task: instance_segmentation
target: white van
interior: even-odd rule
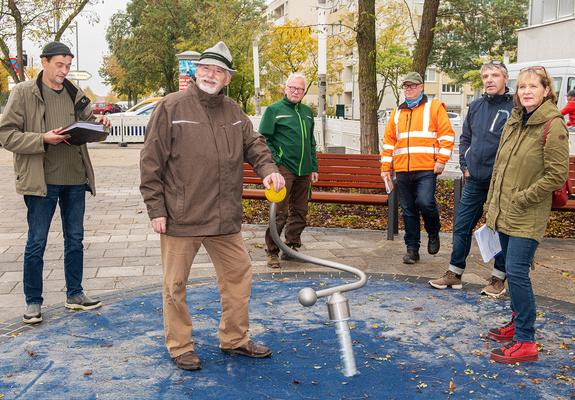
[[[558,92],[558,107],[561,109],[566,103],[566,96],[569,90],[575,89],[575,59],[549,59],[551,60],[534,61],[510,64],[507,67],[509,74],[509,79],[508,86],[513,93],[515,90],[517,77],[521,69],[532,66],[543,66],[554,79],[555,88]]]

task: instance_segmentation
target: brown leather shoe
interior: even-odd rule
[[[255,358],[262,358],[269,357],[273,354],[270,348],[262,344],[258,344],[250,340],[245,344],[237,348],[232,349],[220,348],[223,352],[231,355],[235,354]]]
[[[191,371],[201,369],[202,367],[200,359],[197,354],[193,351],[189,351],[176,357],[172,359],[178,368]]]

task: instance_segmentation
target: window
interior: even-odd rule
[[[329,99],[329,105],[332,106],[333,106],[333,95],[330,95],[328,99]]]
[[[460,93],[461,91],[461,87],[460,85],[452,84],[442,84],[442,93]]]
[[[342,101],[342,97],[340,93],[337,97],[337,104],[343,104]]]
[[[558,17],[560,18],[564,17],[573,16],[575,13],[575,0],[559,0],[559,8]]]
[[[435,82],[436,80],[436,68],[432,67],[430,67],[426,69],[425,78],[425,82]]]
[[[551,21],[557,19],[558,0],[543,0],[543,22],[546,22]]]
[[[569,77],[567,83],[567,92],[568,92],[575,89],[575,77]]]

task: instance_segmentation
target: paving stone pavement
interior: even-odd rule
[[[130,145],[124,149],[112,144],[95,144],[90,151],[96,174],[97,196],[87,198],[85,222],[85,265],[83,285],[88,295],[97,296],[161,283],[161,269],[159,253],[159,236],[153,233],[138,189],[139,181],[138,159],[141,145]],[[422,254],[421,262],[414,266],[406,266],[400,262],[404,249],[400,234],[393,242],[385,240],[385,231],[375,231],[340,229],[326,229],[310,227],[304,231],[302,251],[313,256],[329,259],[361,268],[367,272],[406,275],[417,277],[437,277],[447,269],[451,247],[450,233],[441,234],[442,250],[435,256]],[[26,210],[21,196],[15,193],[11,153],[0,149],[0,325],[21,315],[25,304],[22,286],[22,261],[27,232]],[[569,302],[575,302],[575,240],[547,239],[540,245],[536,258],[535,269],[531,274],[536,294]],[[45,256],[44,279],[44,306],[63,304],[65,297],[65,284],[63,272],[63,245],[60,216],[56,213],[51,229]],[[245,225],[243,233],[256,273],[275,272],[266,268],[263,241],[265,226]],[[473,284],[484,284],[490,273],[492,266],[483,264],[474,243],[463,281]],[[208,256],[202,248],[192,269],[191,279],[212,276],[214,271]],[[298,272],[323,270],[322,268],[294,262],[283,262],[281,271]],[[383,230],[387,221],[381,221]]]

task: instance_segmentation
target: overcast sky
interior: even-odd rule
[[[68,31],[63,41],[68,44],[75,55],[79,55],[79,70],[88,71],[92,76],[91,80],[84,81],[80,81],[80,86],[83,87],[89,86],[98,96],[105,96],[111,89],[104,84],[98,72],[102,62],[102,57],[107,54],[109,51],[105,37],[106,32],[111,16],[118,11],[124,11],[129,0],[104,0],[93,6],[89,6],[85,8],[85,12],[93,12],[99,16],[99,23],[95,24],[90,24],[87,17],[79,16],[78,21],[79,26],[78,33],[78,43],[79,53],[76,47],[76,38],[73,29]],[[28,54],[34,58],[33,62],[35,66],[39,66],[40,62],[39,56],[41,52],[42,45],[26,41],[24,47]],[[72,70],[76,70],[76,57],[72,66]]]

